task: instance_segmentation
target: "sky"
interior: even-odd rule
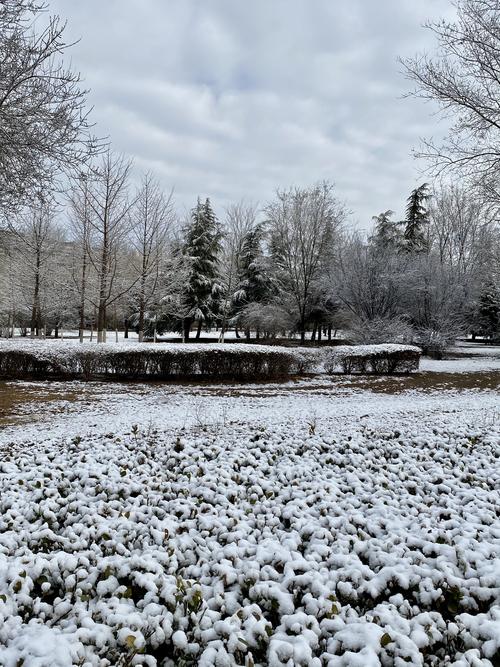
[[[174,188],[176,207],[182,212],[192,208],[198,195],[211,198],[221,218],[227,205],[242,199],[262,205],[273,197],[277,188],[312,185],[324,179],[334,182],[338,196],[352,213],[351,224],[369,228],[372,216],[391,208],[401,217],[409,191],[428,178],[422,171],[426,166],[412,157],[421,137],[439,137],[446,130],[433,105],[404,95],[411,87],[396,59],[435,49],[433,34],[422,27],[426,20],[453,16],[452,0],[83,0],[49,0],[50,10],[68,21],[67,38],[80,41],[71,48],[72,67],[81,72],[90,96],[97,135],[108,136],[115,150],[133,158],[137,179],[142,171],[152,170],[166,189]]]

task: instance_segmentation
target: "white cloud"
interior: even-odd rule
[[[51,9],[68,19],[69,36],[82,38],[73,49],[74,66],[80,69],[92,91],[90,97],[100,134],[109,134],[115,148],[134,157],[137,167],[157,170],[166,187],[175,186],[179,209],[192,206],[198,194],[211,196],[220,212],[228,202],[243,197],[264,202],[278,186],[312,183],[324,178],[335,181],[340,199],[345,199],[362,226],[368,225],[372,215],[390,207],[401,212],[407,192],[423,178],[409,153],[421,136],[442,132],[430,107],[401,97],[408,87],[397,62],[397,55],[411,55],[432,45],[429,34],[420,27],[424,20],[452,13],[450,0],[378,0],[256,0],[249,2],[218,0],[90,0],[78,3],[51,0]]]

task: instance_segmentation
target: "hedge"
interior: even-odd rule
[[[87,380],[95,378],[146,380],[188,379],[197,377],[242,380],[254,380],[280,378],[304,371],[305,364],[302,351],[245,344],[240,345],[230,344],[201,345],[193,344],[126,344],[82,345],[68,342],[6,341],[0,343],[0,378],[6,379],[47,378],[79,378]]]
[[[327,351],[324,358],[324,369],[328,373],[342,372],[346,374],[361,373],[385,374],[408,373],[418,370],[421,353],[420,348],[414,346],[391,344],[383,344],[379,345],[341,346]]]

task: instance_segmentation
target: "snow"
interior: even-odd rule
[[[0,665],[34,667],[82,665],[191,665],[320,666],[441,665],[492,667],[500,652],[500,529],[498,513],[500,430],[498,391],[484,390],[372,392],[343,377],[341,385],[322,376],[296,382],[223,386],[58,382],[8,383],[5,388],[53,395],[52,402],[24,404],[24,421],[0,429]],[[468,364],[472,359],[432,362],[439,373],[448,364]]]

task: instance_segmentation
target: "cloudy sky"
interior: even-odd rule
[[[278,186],[309,185],[325,178],[335,183],[338,194],[353,212],[353,223],[365,228],[374,214],[390,208],[401,214],[406,194],[425,178],[410,153],[422,136],[439,136],[444,129],[430,105],[402,97],[409,87],[396,58],[433,48],[432,35],[421,27],[425,20],[453,15],[451,0],[89,0],[83,1],[50,0],[51,10],[68,20],[69,38],[81,40],[72,50],[73,66],[81,72],[89,89],[99,135],[109,135],[115,149],[133,157],[137,171],[151,169],[166,187],[174,186],[179,210],[190,208],[198,195],[211,197],[220,215],[229,202],[242,199],[263,203],[271,197]]]

